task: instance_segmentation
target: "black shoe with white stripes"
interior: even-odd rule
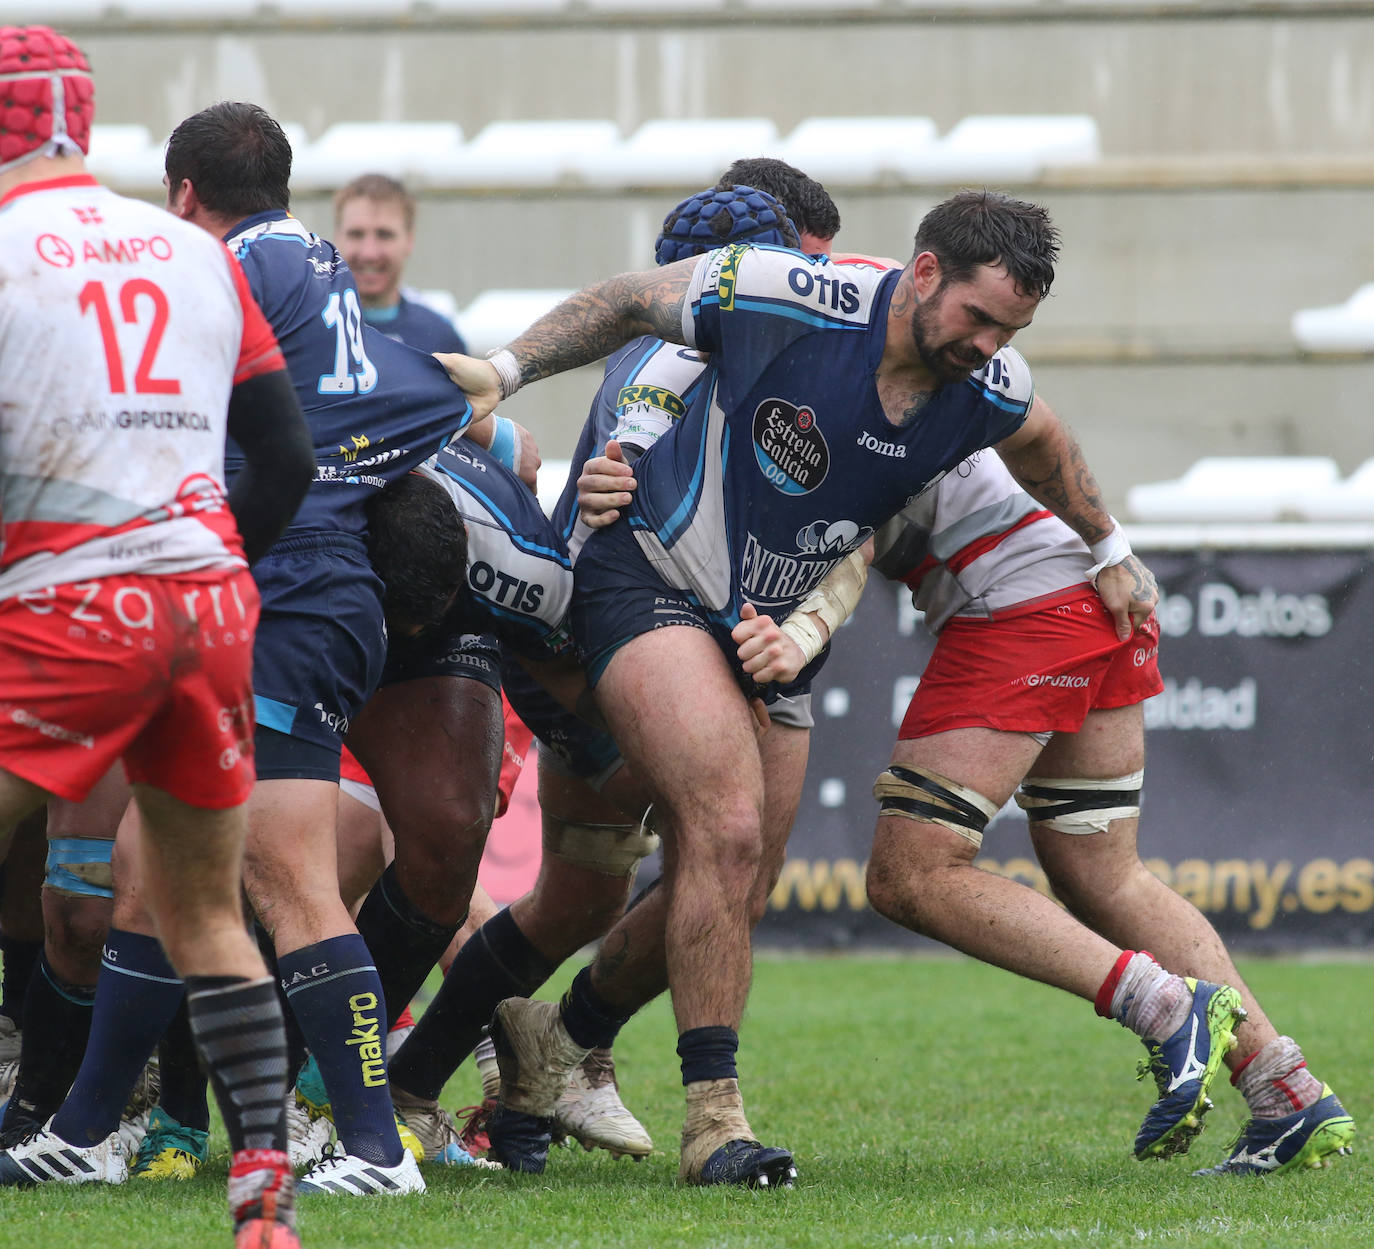
[[[95,1146],[83,1147],[71,1144],[46,1128],[34,1132],[0,1152],[0,1186],[31,1186],[46,1182],[122,1184],[128,1179],[127,1165],[117,1132]]]
[[[400,1195],[425,1192],[426,1186],[413,1155],[406,1151],[398,1165],[390,1167],[339,1151],[327,1153],[298,1180],[296,1190],[298,1195],[325,1194],[364,1195]]]

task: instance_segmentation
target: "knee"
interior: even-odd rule
[[[110,926],[113,903],[106,898],[72,896],[46,887],[43,902],[46,956],[54,972],[63,979],[73,984],[93,987],[98,977],[104,943]]]
[[[495,814],[495,794],[457,792],[448,795],[420,797],[400,803],[383,803],[383,812],[394,836],[396,861],[401,868],[418,880],[428,875],[446,875],[465,866],[475,867],[482,854]]]
[[[868,902],[877,913],[917,932],[925,932],[943,907],[950,891],[958,888],[962,873],[979,870],[972,865],[978,848],[939,826],[915,821],[881,819],[867,867],[865,884]]]

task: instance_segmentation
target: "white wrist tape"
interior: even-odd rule
[[[507,399],[521,387],[521,380],[519,364],[513,352],[506,348],[490,351],[486,357],[496,370],[498,375],[498,385],[501,399]]]
[[[1098,576],[1106,568],[1123,562],[1132,555],[1132,549],[1123,530],[1114,517],[1112,521],[1113,527],[1107,537],[1088,546],[1094,563],[1085,576],[1094,586]]]
[[[831,639],[840,625],[846,621],[856,608],[866,583],[869,568],[860,551],[854,551],[832,569],[821,582],[797,606],[779,628],[797,643],[808,663],[819,655],[828,641],[809,617],[814,614],[824,621]]]

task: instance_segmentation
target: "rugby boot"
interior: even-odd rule
[[[744,1116],[737,1078],[697,1081],[686,1085],[687,1111],[681,1142],[679,1181],[697,1185],[733,1185],[767,1189],[792,1187],[797,1177],[793,1156],[784,1148],[763,1146],[757,1139]]]
[[[416,1097],[392,1085],[392,1100],[398,1114],[423,1147],[424,1160],[450,1166],[470,1166],[478,1164],[478,1160],[465,1149],[461,1142],[452,1116],[434,1100]]]
[[[557,1002],[511,998],[498,1004],[491,1025],[491,1036],[496,1048],[501,1078],[500,1104],[503,1108],[542,1118],[552,1118],[572,1072],[590,1051],[574,1042],[563,1024]]]
[[[297,1186],[298,1194],[386,1195],[394,1196],[426,1192],[426,1186],[413,1155],[408,1151],[403,1151],[400,1163],[390,1167],[336,1150],[327,1153],[302,1176]]]
[[[510,1170],[527,1174],[542,1174],[546,1167],[548,1151],[552,1141],[554,1122],[551,1117],[532,1115],[509,1108],[499,1101],[487,1120],[486,1130],[490,1142],[487,1158]]]
[[[1203,1117],[1212,1106],[1208,1092],[1227,1052],[1236,1045],[1233,1026],[1246,1017],[1238,991],[1230,987],[1185,977],[1194,998],[1188,1016],[1174,1034],[1163,1041],[1146,1043],[1150,1057],[1139,1064],[1138,1079],[1154,1076],[1159,1098],[1145,1116],[1134,1143],[1135,1156],[1142,1160],[1153,1157],[1164,1158],[1184,1154],[1204,1126]]]
[[[152,1180],[178,1180],[194,1178],[208,1158],[208,1132],[186,1127],[164,1111],[161,1106],[154,1106],[150,1112],[147,1127],[130,1169],[131,1176]]]
[[[84,1147],[69,1143],[47,1128],[33,1132],[0,1153],[0,1186],[28,1187],[47,1182],[74,1184],[96,1183],[123,1184],[128,1178],[127,1164],[117,1131],[95,1145]]]
[[[591,1050],[573,1071],[556,1107],[554,1117],[556,1130],[578,1142],[588,1151],[597,1148],[606,1149],[614,1158],[629,1157],[638,1161],[652,1152],[652,1141],[645,1129],[623,1103],[620,1097],[610,1048]]]
[[[1322,1096],[1307,1108],[1279,1118],[1253,1118],[1243,1124],[1227,1158],[1218,1165],[1193,1172],[1195,1176],[1226,1175],[1267,1175],[1328,1166],[1335,1157],[1352,1153],[1356,1129],[1354,1121],[1328,1086],[1323,1086]]]

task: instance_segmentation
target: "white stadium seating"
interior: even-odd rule
[[[1294,511],[1301,519],[1316,522],[1363,522],[1374,521],[1374,459],[1367,459],[1350,476],[1322,489],[1309,492],[1294,504]]]
[[[406,180],[418,177],[430,159],[441,159],[458,149],[462,141],[462,130],[455,122],[351,122],[332,125],[316,140],[295,153],[292,172],[292,187],[297,190],[334,189],[363,172],[380,172]]]
[[[1302,348],[1312,352],[1361,352],[1374,350],[1374,282],[1360,286],[1342,305],[1313,308],[1297,311],[1292,318],[1292,332]]]
[[[1096,120],[1085,115],[978,115],[965,118],[934,144],[915,152],[899,171],[907,180],[943,182],[998,180],[1024,181],[1037,179],[1047,165],[1092,164],[1102,157]]]
[[[620,132],[615,123],[607,120],[550,120],[492,122],[463,147],[425,159],[419,181],[429,185],[452,187],[493,187],[550,188],[581,179],[585,164],[612,151],[620,142]]]
[[[617,147],[588,157],[580,165],[584,182],[599,187],[650,186],[704,186],[713,183],[721,170],[740,155],[757,155],[776,143],[778,135],[773,121],[763,118],[719,118],[675,119],[649,120]]]
[[[1139,522],[1273,522],[1299,515],[1306,501],[1330,491],[1340,476],[1335,460],[1320,456],[1237,456],[1201,458],[1177,480],[1134,485],[1126,492],[1129,515]]]
[[[608,118],[493,121],[467,141],[459,124],[448,121],[350,122],[332,124],[311,142],[300,124],[283,123],[294,148],[292,188],[303,193],[330,192],[360,174],[379,171],[403,179],[416,190],[519,190],[552,193],[561,189],[696,188],[712,183],[728,163],[741,156],[772,155],[787,160],[832,188],[1032,181],[1049,165],[1090,162],[1100,157],[1096,123],[1086,115],[967,117],[942,137],[928,116],[823,116],[803,120],[784,138],[769,118],[654,119],[627,136]],[[162,178],[162,142],[153,143],[146,126],[97,126],[92,155],[98,176],[120,189],[156,194]]]
[[[932,118],[920,116],[858,116],[854,117],[818,117],[803,121],[784,139],[767,153],[790,163],[826,185],[877,185],[901,180],[914,155],[925,150],[937,141],[938,129]]]
[[[483,292],[458,313],[457,323],[472,355],[484,355],[487,351],[503,346],[519,335],[541,316],[573,292],[569,289],[532,289],[510,290],[492,289]]]

